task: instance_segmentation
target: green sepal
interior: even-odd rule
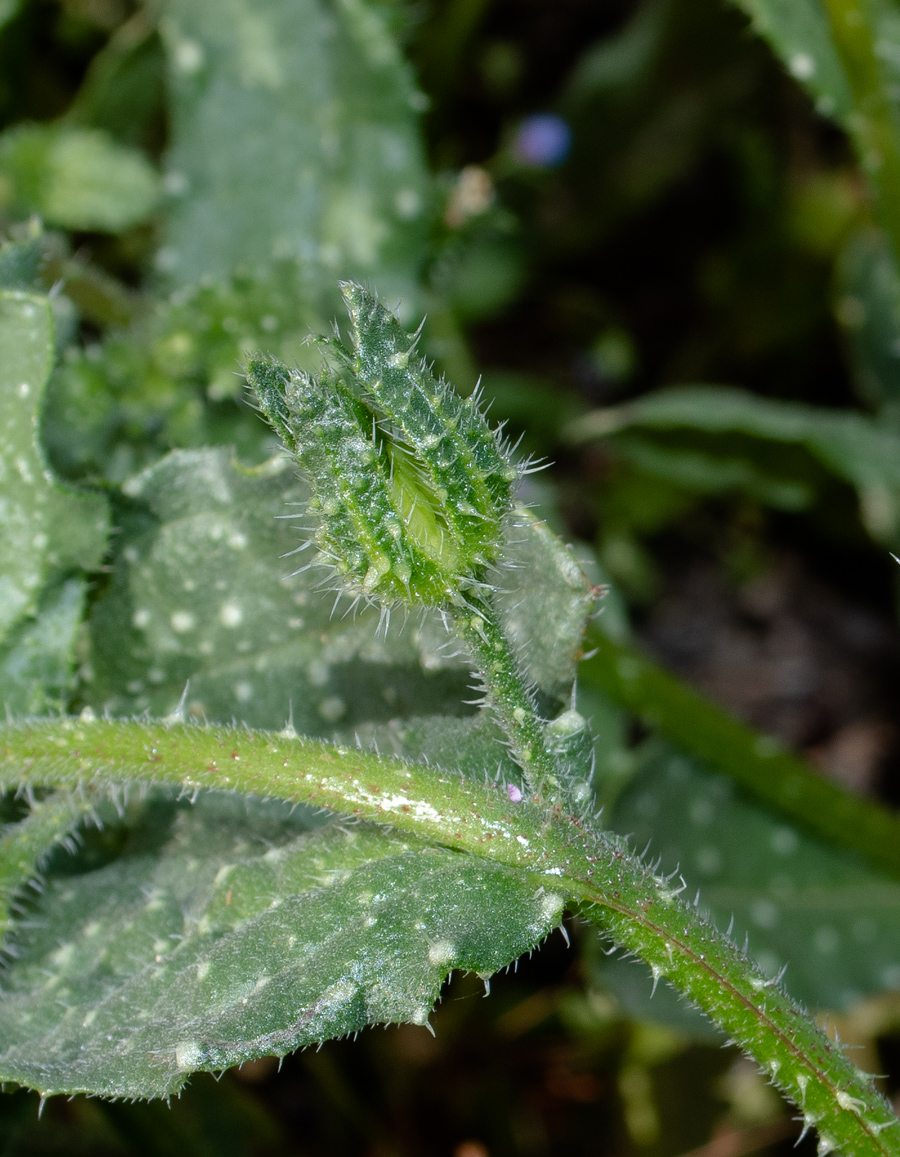
[[[354,356],[348,363],[366,395],[389,420],[402,442],[411,450],[431,485],[452,534],[462,568],[470,569],[495,560],[499,551],[498,523],[511,506],[512,487],[520,473],[484,418],[474,397],[462,398],[447,383],[436,379],[425,360],[416,354],[417,336],[408,334],[395,316],[371,293],[349,281],[341,286],[351,319]]]
[[[316,377],[262,358],[250,359],[246,376],[268,421],[309,479],[314,493],[309,510],[320,519],[316,539],[322,558],[332,565],[351,592],[391,603],[397,601],[430,605],[460,604],[468,591],[482,582],[485,568],[500,557],[503,542],[501,521],[511,508],[512,485],[520,473],[472,400],[459,398],[449,386],[436,380],[422,359],[412,356],[416,340],[376,298],[355,284],[342,285],[351,317],[354,352],[351,356],[337,341],[325,343],[343,366],[340,376],[326,368]]]
[[[399,600],[437,606],[452,598],[458,589],[451,574],[420,548],[409,528],[410,517],[393,479],[388,454],[378,443],[372,420],[344,383],[326,371],[317,379],[300,370],[290,371],[272,361],[251,360],[246,372],[263,412],[311,482],[312,496],[308,510],[318,518],[316,541],[322,560],[331,564],[351,592],[390,603]]]

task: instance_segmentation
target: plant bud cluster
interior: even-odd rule
[[[457,602],[468,587],[479,584],[500,550],[500,521],[511,507],[513,485],[521,473],[473,400],[460,398],[415,352],[418,335],[409,335],[390,311],[360,285],[342,285],[351,320],[352,353],[333,338],[324,343],[339,367],[314,376],[268,359],[252,358],[246,374],[262,412],[312,484],[310,511],[317,519],[316,541],[321,557],[333,567],[349,591],[383,601],[441,605]]]

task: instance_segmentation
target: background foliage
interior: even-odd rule
[[[239,358],[257,348],[306,366],[308,331],[325,331],[339,310],[337,277],[368,280],[411,321],[428,312],[423,346],[465,394],[481,374],[493,416],[554,465],[522,492],[576,547],[592,578],[612,586],[594,630],[601,653],[580,666],[578,705],[597,732],[593,786],[610,826],[654,847],[725,924],[732,914],[758,960],[833,1021],[895,1092],[900,1018],[900,885],[875,840],[822,834],[835,795],[791,811],[754,788],[763,762],[793,748],[844,789],[896,805],[896,551],[900,545],[900,280],[846,133],[857,97],[819,5],[709,0],[446,0],[407,5],[361,0],[174,0],[144,7],[124,0],[11,0],[0,7],[0,206],[7,243],[0,251],[0,285],[14,291],[54,290],[50,309],[17,299],[0,318],[5,414],[1,507],[0,690],[10,713],[71,709],[162,715],[182,707],[193,717],[281,728],[291,710],[297,731],[439,758],[451,746],[480,774],[489,747],[467,696],[467,673],[428,621],[376,635],[371,617],[335,618],[310,578],[286,580],[273,562],[297,537],[277,516],[305,496],[241,391]],[[481,1001],[482,981],[457,973],[433,1018],[436,1036],[407,1025],[271,1063],[256,1059],[222,1078],[197,1077],[174,1106],[51,1101],[39,1124],[30,1093],[0,1099],[0,1142],[5,1152],[501,1154],[583,1152],[667,1154],[787,1151],[797,1128],[752,1068],[722,1049],[711,1028],[633,964],[604,957],[594,936],[572,926],[573,950],[557,935]],[[221,920],[234,940],[285,883],[302,895],[312,846],[348,865],[344,836],[309,816],[237,815],[212,795],[197,807],[151,793],[77,831],[71,801],[42,799],[26,822],[63,840],[43,867],[44,897],[22,890],[5,1003],[56,1023],[58,996],[35,997],[48,978],[128,995],[130,957],[165,945],[190,895],[198,934],[176,948],[205,964],[202,920]],[[562,706],[574,645],[549,654],[543,596],[507,607],[550,710]],[[373,893],[380,860],[401,859],[419,891],[445,897],[462,885],[389,838],[370,836],[335,905]],[[637,646],[761,733],[721,731],[708,706],[645,676]],[[558,557],[554,639],[577,640],[584,593]],[[114,981],[65,949],[59,927],[83,931],[97,909],[96,941],[112,947]],[[876,9],[879,53],[891,83],[900,47],[900,18],[888,2]],[[409,957],[426,1008],[448,964]],[[460,960],[488,972],[521,950],[513,928],[490,961]],[[25,348],[4,332],[27,306],[33,339]],[[26,854],[3,886],[7,895],[29,878]],[[50,1063],[23,1039],[15,1063]],[[33,446],[36,419],[53,482]]]

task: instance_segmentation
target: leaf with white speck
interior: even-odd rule
[[[323,588],[320,569],[292,575],[309,560],[309,551],[284,558],[305,543],[303,505],[308,493],[282,461],[249,473],[233,463],[225,450],[177,451],[124,485],[134,508],[123,516],[122,544],[108,595],[98,604],[93,619],[95,685],[87,690],[96,708],[118,714],[147,709],[157,716],[173,711],[190,680],[186,709],[192,717],[227,722],[234,718],[251,726],[280,729],[291,717],[298,733],[328,737],[336,728],[412,714],[471,713],[468,668],[443,654],[448,638],[437,616],[409,619],[395,615],[389,629],[378,630],[380,611],[362,606],[348,615],[348,599],[335,609],[335,593]]]
[[[378,1023],[425,1023],[449,971],[460,968],[488,976],[534,946],[560,921],[562,898],[528,883],[515,873],[467,855],[423,846],[370,826],[329,824],[304,832],[304,814],[216,793],[204,793],[194,807],[152,795],[131,837],[151,849],[75,875],[70,863],[51,870],[33,918],[20,930],[0,1005],[0,1080],[15,1081],[48,1093],[86,1091],[108,1096],[163,1097],[179,1089],[193,1070],[218,1070],[259,1056],[276,1055]]]
[[[334,591],[322,588],[321,569],[291,574],[309,560],[310,550],[285,558],[308,540],[303,513],[307,490],[282,460],[251,472],[240,468],[224,450],[176,451],[123,486],[133,506],[122,512],[120,546],[109,591],[96,605],[92,619],[94,683],[84,689],[95,709],[117,714],[146,710],[160,716],[174,711],[189,681],[186,710],[195,718],[278,729],[292,716],[297,733],[324,737],[411,716],[472,714],[469,669],[435,613],[393,614],[389,627],[378,629],[380,610],[363,606],[348,614],[349,599],[335,607]],[[527,523],[513,530],[515,555],[549,562],[540,579],[521,567],[503,573],[507,592],[499,601],[540,685],[550,691],[569,690],[560,680],[573,677],[575,656],[591,601],[587,583],[571,555],[545,528]],[[548,621],[554,622],[551,645],[535,643]]]
[[[202,0],[171,0],[162,29],[169,61],[172,143],[167,159],[170,198],[166,241],[158,257],[159,266],[176,285],[185,285],[286,260],[321,269],[321,288],[334,286],[337,276],[377,277],[381,292],[410,308],[429,223],[429,187],[417,122],[417,93],[383,6],[360,0],[226,0],[211,6]]]
[[[813,1007],[843,1009],[872,994],[900,988],[900,884],[863,865],[851,853],[829,847],[743,797],[727,778],[712,774],[666,746],[654,743],[644,752],[642,770],[626,788],[615,807],[611,823],[616,830],[631,832],[636,847],[650,843],[651,855],[662,855],[662,871],[671,873],[677,866],[687,883],[687,896],[700,890],[700,906],[711,911],[720,927],[727,927],[733,913],[736,939],[741,943],[747,933],[751,953],[770,976],[788,964],[784,982],[791,994]]]
[[[69,578],[59,584],[50,584],[44,591],[36,616],[25,618],[16,624],[0,648],[0,702],[12,716],[37,716],[64,709],[72,678],[73,654],[84,611],[86,584],[82,578]]]
[[[496,602],[510,638],[530,676],[543,691],[565,697],[574,682],[577,656],[581,648],[588,618],[593,608],[595,595],[573,550],[564,544],[548,526],[525,509],[519,507],[508,518],[504,526],[504,560],[511,569],[501,574]]]
[[[49,476],[34,434],[53,355],[53,333],[51,307],[45,298],[13,290],[0,293],[0,408],[5,416],[0,434],[0,523],[4,528],[0,541],[0,642],[15,624],[35,615],[45,583],[56,574],[98,565],[104,549],[107,530],[106,501],[100,496],[79,494],[59,488]]]

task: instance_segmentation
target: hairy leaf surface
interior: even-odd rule
[[[88,793],[68,791],[57,791],[32,802],[28,814],[17,822],[9,823],[0,828],[0,930],[4,935],[13,918],[12,910],[18,890],[35,879],[39,865],[57,844],[63,843],[74,832],[83,816],[94,806],[96,800]]]
[[[379,290],[389,298],[404,295],[406,308],[425,237],[427,181],[416,121],[417,96],[408,67],[392,36],[385,8],[360,0],[232,0],[212,6],[200,0],[170,0],[162,27],[170,61],[173,141],[168,158],[168,186],[172,193],[167,243],[160,255],[160,266],[180,285],[286,259],[321,265],[332,285],[339,276],[378,276]]]
[[[193,809],[155,798],[146,809],[142,842],[162,845],[77,876],[50,873],[39,916],[20,932],[0,1009],[0,1077],[51,1092],[89,1091],[114,1096],[164,1096],[179,1089],[192,1071],[220,1069],[258,1056],[278,1054],[378,1023],[425,1023],[445,977],[455,967],[489,975],[535,945],[559,920],[563,899],[483,861],[441,849],[423,847],[370,827],[329,825],[304,833],[305,816],[272,806],[208,792]]]
[[[420,97],[395,39],[390,11],[370,0],[232,0],[211,6],[199,0],[169,0],[160,25],[168,56],[170,145],[164,182],[167,228],[156,259],[159,272],[178,289],[126,332],[109,334],[100,352],[73,354],[55,374],[47,431],[54,460],[74,476],[101,476],[117,483],[173,447],[238,444],[246,458],[265,458],[262,429],[239,407],[209,407],[242,393],[236,365],[253,350],[313,369],[306,336],[327,330],[339,309],[338,278],[354,275],[372,283],[409,318],[416,311],[417,283],[431,225],[432,195],[417,124]],[[139,23],[134,34],[102,53],[72,117],[121,131],[121,99],[110,99],[109,84],[138,85],[143,102],[156,86],[156,39]],[[117,70],[134,65],[136,79],[123,80]]]
[[[360,606],[349,613],[349,598],[337,603],[319,568],[290,573],[310,560],[310,550],[285,558],[309,539],[289,514],[294,509],[301,524],[307,489],[280,459],[256,471],[243,470],[223,449],[174,453],[124,485],[135,506],[122,520],[125,533],[111,588],[93,614],[94,682],[88,693],[95,708],[116,714],[145,710],[161,716],[174,711],[190,680],[185,709],[194,717],[279,729],[291,715],[298,733],[327,736],[340,729],[411,715],[471,713],[469,669],[436,614],[397,615],[379,628],[380,611]],[[571,554],[540,524],[519,520],[507,530],[513,560],[528,557],[529,568],[503,571],[503,602],[534,679],[549,692],[567,691],[591,602],[588,585]]]
[[[45,589],[36,616],[20,620],[11,631],[0,650],[0,700],[12,715],[40,715],[63,710],[72,675],[72,657],[84,610],[86,584],[82,578],[70,578],[58,585],[50,585]]]
[[[328,736],[334,728],[403,714],[472,710],[461,705],[469,683],[466,667],[442,655],[448,636],[434,618],[396,619],[379,632],[379,611],[367,607],[348,614],[349,599],[335,610],[334,590],[322,590],[323,573],[317,568],[292,576],[291,571],[309,561],[309,551],[284,559],[308,538],[290,516],[293,509],[301,522],[306,490],[281,459],[254,473],[233,464],[227,451],[175,452],[126,484],[125,491],[135,503],[131,532],[117,562],[113,587],[94,617],[96,687],[91,692],[95,705],[116,713],[148,709],[155,715],[174,711],[190,679],[186,708],[191,717],[281,728],[291,716],[298,733]],[[131,624],[124,638],[121,622]]]
[[[588,617],[594,604],[595,594],[573,550],[562,542],[547,525],[520,507],[507,520],[504,531],[503,561],[509,569],[500,575],[496,602],[510,638],[530,676],[544,692],[566,695],[575,677],[576,663]]]

